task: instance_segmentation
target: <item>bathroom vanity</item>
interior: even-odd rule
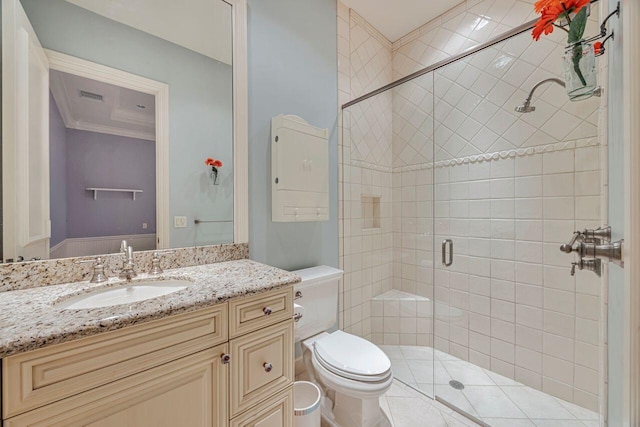
[[[292,426],[294,365],[293,334],[293,284],[300,279],[295,275],[247,260],[240,260],[171,270],[164,275],[192,281],[190,286],[171,294],[126,305],[78,310],[60,308],[66,299],[94,291],[95,286],[84,283],[50,286],[0,293],[0,302],[9,310],[0,316],[0,354],[2,358],[2,420],[5,427],[32,426],[227,426]],[[107,286],[123,286],[120,281]]]

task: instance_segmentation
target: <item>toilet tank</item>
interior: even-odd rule
[[[302,277],[302,281],[294,286],[295,293],[300,292],[301,296],[295,299],[294,313],[302,313],[302,317],[295,325],[295,342],[300,341],[330,329],[335,325],[338,319],[338,309],[339,279],[343,276],[343,271],[329,266],[319,266],[300,270],[292,272]]]

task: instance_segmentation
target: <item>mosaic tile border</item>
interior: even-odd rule
[[[467,156],[453,159],[419,164],[393,168],[377,165],[355,160],[351,160],[350,164],[353,166],[377,171],[399,173],[445,167],[473,163],[479,163],[487,161],[492,161],[509,158],[522,157],[538,154],[589,147],[598,146],[599,142],[597,137],[589,138],[561,142],[539,146],[522,148],[484,154]]]

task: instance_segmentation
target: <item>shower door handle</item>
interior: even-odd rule
[[[452,265],[453,261],[453,241],[450,239],[445,239],[442,243],[442,264],[446,267],[448,267]],[[447,246],[449,246],[449,251],[448,249],[449,254],[448,261],[447,260]]]

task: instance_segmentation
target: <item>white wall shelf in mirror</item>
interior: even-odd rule
[[[100,188],[90,187],[85,189],[88,191],[93,191],[93,196],[94,200],[97,200],[97,196],[98,192],[119,192],[132,193],[132,200],[136,201],[136,193],[143,193],[143,190],[137,189],[127,189],[105,188]]]

